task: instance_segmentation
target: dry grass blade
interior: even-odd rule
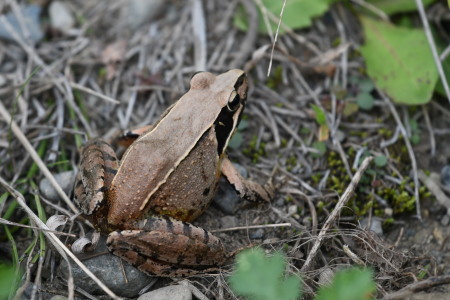
[[[437,286],[442,285],[450,284],[450,275],[445,275],[443,276],[433,277],[417,282],[415,282],[393,293],[387,295],[381,300],[394,300],[407,299],[416,292]]]
[[[51,231],[27,205],[25,200],[22,194],[17,191],[12,187],[0,176],[0,184],[4,186],[7,191],[13,195],[19,204],[26,212],[32,221],[41,229],[48,239],[54,246],[63,258],[68,261],[68,256],[104,291],[111,297],[115,299],[120,299],[103,283],[81,262],[58,238],[54,233],[50,232]],[[69,290],[69,299],[73,299],[73,291]]]
[[[37,165],[44,175],[49,181],[52,186],[58,194],[71,209],[74,213],[78,213],[78,210],[56,181],[54,177],[37,153],[26,137],[14,121],[9,113],[0,100],[0,114],[7,123],[10,124],[11,129],[21,143]]]
[[[284,0],[283,3],[282,10],[281,8],[280,16],[275,35],[272,45],[272,49],[271,50],[269,64],[267,72],[267,77],[269,77],[272,65],[273,60],[273,56],[275,47],[278,37],[282,20],[282,18],[284,11],[286,3],[286,0]]]
[[[437,52],[436,45],[428,22],[422,0],[415,0],[424,30],[433,56],[439,75],[441,81],[447,96],[448,101],[450,102],[450,90],[439,56]]]
[[[447,209],[447,214],[450,215],[450,198],[446,196],[446,195],[442,190],[437,182],[439,182],[439,175],[437,174],[433,174],[433,173],[429,176],[427,176],[421,169],[418,173],[419,178],[424,184],[433,194],[438,202]]]
[[[286,227],[291,227],[291,223],[282,223],[278,224],[272,224],[262,225],[244,226],[227,228],[216,230],[210,230],[210,232],[215,233],[220,232],[224,232],[242,230],[254,229],[267,228]]]
[[[350,183],[340,199],[331,213],[326,220],[316,239],[316,240],[305,262],[301,269],[302,272],[306,272],[310,267],[312,261],[316,255],[322,243],[323,239],[331,225],[336,219],[340,213],[342,209],[351,197],[364,172],[367,168],[374,157],[366,157],[359,168],[353,177]]]
[[[120,104],[120,102],[119,101],[102,94],[95,91],[91,89],[73,82],[70,82],[70,86],[75,89],[88,93],[97,97],[108,102],[115,104]]]
[[[43,229],[39,227],[31,226],[18,223],[9,221],[5,219],[1,218],[0,219],[0,223],[8,225],[26,228],[42,230],[50,232],[56,235],[63,235],[72,237],[76,237],[76,235],[68,233],[57,231],[49,229]]]
[[[414,185],[414,194],[416,202],[416,213],[419,220],[421,219],[420,201],[419,194],[419,186],[418,171],[416,159],[414,154],[414,150],[409,139],[409,136],[405,127],[401,121],[400,117],[397,112],[394,105],[388,97],[379,89],[377,89],[378,93],[380,94],[384,101],[388,106],[401,132],[403,136],[404,141],[407,148],[408,152],[411,162],[413,175]]]
[[[207,47],[206,33],[204,12],[203,11],[202,5],[200,0],[191,0],[192,19],[193,31],[195,43],[194,44],[194,49],[195,69],[198,71],[202,70],[206,70]]]

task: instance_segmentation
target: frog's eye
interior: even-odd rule
[[[228,110],[232,112],[236,110],[238,108],[241,101],[239,94],[237,92],[233,91],[233,92],[231,95],[227,105]]]

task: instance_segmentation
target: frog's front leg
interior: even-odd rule
[[[219,239],[207,231],[201,228],[188,223],[176,220],[166,216],[154,216],[142,221],[126,225],[133,230],[123,230],[110,233],[107,240],[107,246],[111,252],[148,274],[167,277],[181,277],[201,273],[218,271],[218,266],[223,265],[228,257],[225,248]]]
[[[238,194],[241,198],[247,201],[254,202],[269,202],[274,196],[274,188],[270,181],[266,185],[262,185],[250,180],[248,180],[242,177],[239,172],[229,159],[225,157],[222,163],[222,173],[227,180],[234,188]]]

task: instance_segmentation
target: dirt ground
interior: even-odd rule
[[[66,215],[66,225],[55,228],[73,236],[60,236],[62,242],[69,247],[91,230],[73,211],[67,202],[59,196],[52,200],[37,187],[45,176],[45,166],[53,174],[76,170],[80,160],[79,151],[89,138],[101,137],[107,140],[128,129],[154,123],[162,113],[189,89],[189,81],[196,72],[205,70],[218,74],[234,68],[245,69],[249,82],[247,105],[239,128],[227,150],[230,159],[242,167],[248,177],[262,184],[272,179],[277,191],[271,203],[243,208],[226,183],[221,183],[219,196],[194,224],[211,231],[220,238],[229,252],[252,246],[262,247],[268,254],[282,250],[288,262],[287,273],[302,275],[305,299],[312,299],[319,288],[338,270],[362,264],[374,270],[378,299],[450,299],[449,230],[448,200],[436,200],[436,193],[447,193],[439,177],[449,158],[450,111],[448,101],[436,95],[429,104],[418,107],[397,106],[373,89],[374,107],[367,111],[356,106],[358,90],[368,81],[363,60],[358,51],[362,41],[361,27],[350,9],[342,3],[337,3],[322,17],[315,19],[311,27],[279,36],[273,53],[271,36],[256,32],[257,12],[254,1],[155,1],[154,13],[142,12],[144,19],[125,1],[62,1],[74,20],[64,29],[55,24],[50,8],[53,1],[30,1],[40,7],[39,24],[43,32],[38,41],[18,35],[0,41],[0,176],[2,183],[0,198],[0,216],[9,221],[43,228],[26,210],[27,206],[44,221],[55,215]],[[24,299],[31,296],[49,299],[55,295],[69,296],[75,287],[57,269],[63,260],[52,242],[38,243],[39,231],[9,225],[14,244],[4,228],[0,228],[0,263],[12,263],[16,254],[24,273],[18,294]],[[218,273],[195,275],[187,281],[208,299],[238,299],[226,282],[234,267],[230,260]],[[25,13],[21,7],[30,2],[12,0],[0,5],[0,14]],[[351,182],[368,156],[387,158],[386,164],[370,164],[354,186]],[[249,17],[249,29],[245,32],[235,29],[233,19],[238,9]],[[314,105],[326,112],[328,128],[324,138],[323,128],[318,123]],[[26,205],[6,193],[6,183],[23,195]],[[162,279],[151,283],[150,290],[173,283],[172,279]],[[36,165],[32,148],[36,151],[44,165]],[[67,186],[72,199],[73,173]],[[430,178],[433,188],[424,184],[423,178]],[[415,143],[410,142],[412,133],[419,135]],[[445,8],[445,0],[432,5]],[[417,209],[416,195],[420,195],[420,210]],[[87,298],[95,296],[76,293],[77,297]],[[317,252],[311,252],[315,244],[320,245]],[[401,127],[410,135],[402,136]],[[266,76],[271,61],[271,73]],[[13,33],[20,27],[11,27]]]

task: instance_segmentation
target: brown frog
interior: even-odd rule
[[[226,156],[225,149],[240,120],[247,96],[248,82],[243,70],[234,69],[217,76],[207,72],[197,73],[191,80],[190,90],[165,112],[157,122],[138,133],[139,137],[129,146],[120,161],[109,144],[100,139],[91,140],[83,150],[75,188],[75,201],[98,230],[108,234],[107,244],[110,251],[147,273],[162,276],[180,276],[217,270],[229,257],[220,240],[208,231],[188,223],[194,220],[206,209],[213,198],[220,176],[224,175],[243,199],[253,201],[270,201],[273,193],[270,185],[263,186],[242,178]]]

